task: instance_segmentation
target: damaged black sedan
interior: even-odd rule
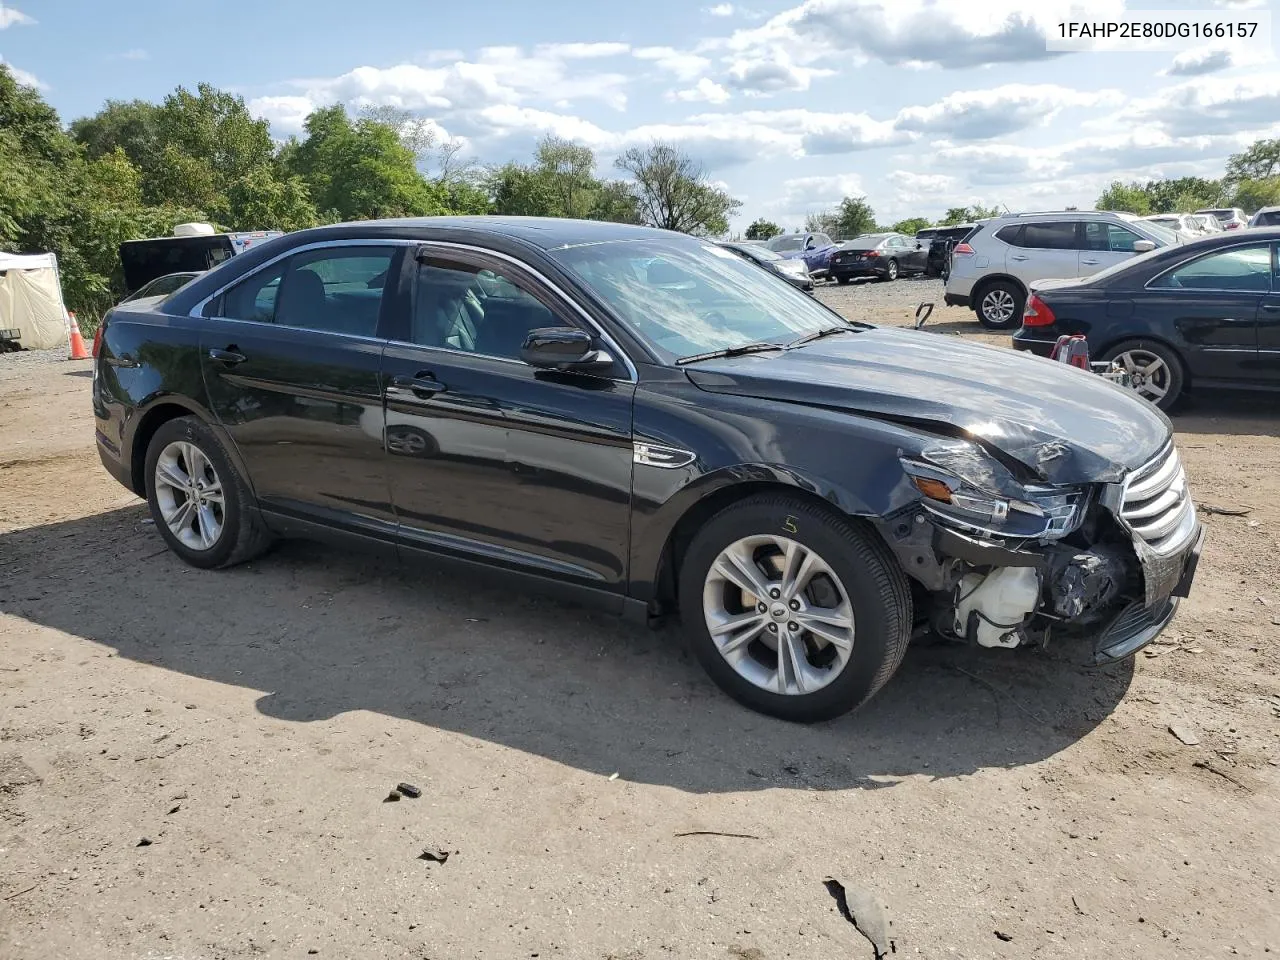
[[[1189,590],[1203,538],[1166,417],[1135,395],[1069,366],[936,336],[850,322],[721,247],[687,236],[606,223],[508,218],[441,218],[337,225],[283,236],[241,254],[163,300],[124,304],[109,315],[99,342],[93,393],[99,454],[110,473],[149,502],[158,532],[176,554],[199,568],[225,567],[260,555],[279,537],[323,538],[403,556],[453,559],[473,571],[502,571],[511,590],[551,590],[650,622],[677,615],[698,658],[723,690],[752,708],[799,722],[834,717],[865,702],[893,676],[911,638],[926,632],[993,648],[1076,643],[1099,663],[1129,656],[1159,635]]]

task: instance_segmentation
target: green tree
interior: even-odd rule
[[[1256,179],[1248,178],[1239,180],[1232,194],[1232,205],[1239,207],[1249,213],[1255,212],[1262,207],[1280,204],[1280,175]]]
[[[857,197],[844,197],[835,211],[837,225],[836,232],[840,239],[850,239],[876,230],[876,223],[874,211],[864,196]]]
[[[645,147],[632,147],[614,161],[617,168],[629,174],[643,221],[655,227],[699,235],[715,236],[727,232],[729,217],[741,206],[740,202],[709,181],[704,166],[676,146],[656,141]]]
[[[124,101],[108,100],[100,111],[92,116],[78,119],[70,125],[70,135],[83,146],[88,157],[97,158],[121,149],[135,167],[143,169],[153,165],[162,148],[158,116],[160,109],[156,104],[141,100]]]
[[[902,220],[892,225],[892,231],[912,236],[920,230],[924,229],[932,225],[931,221],[923,217],[914,217]]]
[[[593,208],[600,185],[594,176],[595,158],[591,149],[548,133],[538,143],[535,155],[535,169],[545,179],[559,217],[585,218]]]
[[[619,180],[609,180],[601,183],[596,193],[593,207],[589,215],[589,219],[639,225],[644,222],[641,213],[639,203],[629,184]]]
[[[233,226],[242,229],[266,229],[290,231],[308,228],[319,224],[319,217],[304,181],[298,176],[278,177],[273,166],[263,165],[252,170],[229,185],[227,193],[227,205]]]
[[[1263,180],[1280,174],[1280,138],[1267,140],[1260,140],[1253,143],[1246,151],[1229,156],[1226,167],[1226,179],[1228,183],[1235,184],[1243,180]]]
[[[1136,182],[1124,183],[1118,180],[1113,182],[1098,198],[1095,205],[1097,210],[1104,211],[1127,212],[1143,216],[1151,213],[1152,205],[1151,200],[1143,185]]]
[[[783,233],[783,229],[775,223],[763,218],[758,218],[747,227],[744,237],[749,240],[768,240]]]
[[[501,166],[490,170],[485,179],[494,213],[515,216],[553,216],[555,201],[552,186],[532,167],[513,162]]]
[[[341,220],[433,215],[447,212],[442,200],[442,191],[428,183],[417,170],[415,154],[403,144],[397,131],[386,123],[366,118],[353,123],[342,105],[338,105],[314,111],[305,121],[306,138],[285,151],[286,171],[302,179],[323,217]]]
[[[841,239],[849,239],[845,237],[840,237],[840,227],[838,213],[834,210],[826,210],[822,211],[812,211],[806,215],[804,226],[805,233],[825,233]]]
[[[1218,205],[1221,201],[1222,185],[1220,181],[1196,177],[1184,177],[1174,179],[1149,181],[1143,188],[1150,201],[1151,213],[1188,212]]]
[[[989,219],[1001,215],[998,207],[987,208],[979,205],[949,208],[938,225],[945,226],[953,226],[985,219]]]

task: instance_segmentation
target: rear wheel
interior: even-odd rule
[[[1025,302],[1025,294],[1018,286],[1007,281],[999,281],[983,286],[977,298],[977,313],[979,321],[986,328],[999,330],[1012,329],[1020,326]]]
[[[889,282],[896,280],[899,274],[899,267],[898,262],[894,259],[890,259],[887,263],[885,269],[885,273],[882,279]]]
[[[839,285],[846,285],[851,282],[851,278],[848,276],[842,276],[844,275],[835,277],[836,280]]]
[[[156,431],[147,449],[146,470],[148,500],[154,522],[170,549],[190,565],[203,568],[227,567],[252,559],[270,547],[271,538],[262,521],[247,487],[239,476],[212,430],[197,417],[187,416],[168,421]]]
[[[1185,380],[1182,364],[1176,353],[1164,344],[1156,341],[1130,340],[1121,343],[1107,350],[1101,359],[1108,361],[1118,361],[1130,376],[1133,387],[1139,394],[1162,410],[1167,412],[1175,405],[1183,391]]]
[[[911,599],[905,575],[883,545],[868,531],[816,504],[786,496],[762,495],[731,505],[706,523],[690,545],[681,568],[679,589],[681,614],[692,649],[713,680],[731,696],[750,708],[790,721],[813,722],[833,718],[860,706],[883,686],[900,664],[910,635]]]

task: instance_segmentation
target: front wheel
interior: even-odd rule
[[[1109,349],[1101,359],[1105,361],[1117,361],[1129,374],[1133,388],[1144,398],[1167,413],[1176,403],[1183,391],[1185,380],[1182,363],[1175,352],[1162,343],[1154,341],[1130,340],[1121,343]]]
[[[251,559],[268,549],[271,540],[247,487],[234,468],[213,431],[202,420],[189,415],[162,423],[151,439],[146,456],[147,497],[154,523],[171,550],[186,562],[200,568],[228,567]]]
[[[784,719],[804,723],[830,719],[859,707],[887,682],[901,662],[909,639],[912,618],[910,591],[903,571],[873,533],[817,504],[783,495],[763,495],[747,499],[722,510],[699,531],[684,557],[679,586],[681,616],[693,651],[713,680],[728,694],[750,708]]]

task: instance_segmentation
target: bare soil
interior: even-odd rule
[[[864,711],[825,726],[797,728],[744,711],[714,689],[670,632],[655,632],[429,566],[404,568],[305,543],[288,543],[256,563],[217,574],[190,569],[165,550],[140,501],[109,479],[94,455],[87,362],[0,358],[0,958],[274,958],[278,957],[547,958],[873,958],[873,944],[842,916],[824,880],[840,881],[864,930],[878,919],[866,900],[880,904],[896,954],[932,958],[1259,957],[1280,951],[1280,593],[1274,572],[1280,545],[1280,412],[1273,397],[1200,397],[1174,421],[1198,503],[1248,513],[1203,516],[1210,534],[1194,593],[1167,635],[1134,662],[1097,671],[1079,666],[1079,650],[989,651],[932,645],[912,649],[900,673]],[[821,289],[820,296],[851,317],[908,324],[918,299],[942,300],[936,281]],[[968,312],[939,308],[925,329],[1007,345],[1007,337],[981,333]],[[421,787],[421,798],[383,802],[401,780]]]

